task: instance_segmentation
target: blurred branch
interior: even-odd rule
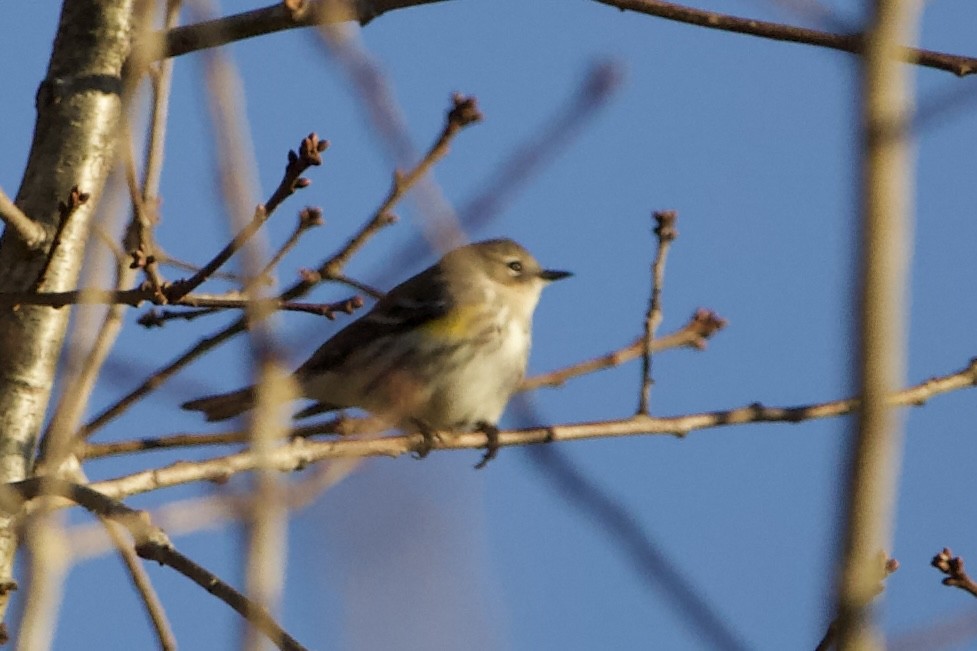
[[[173,538],[202,531],[219,529],[230,523],[236,523],[244,519],[253,507],[254,498],[251,494],[225,491],[210,492],[204,496],[164,502],[151,510],[152,521],[165,530]],[[350,473],[361,465],[362,460],[348,460],[317,465],[293,480],[283,484],[282,508],[292,514],[308,507],[327,490],[346,478]],[[71,559],[76,562],[100,556],[112,550],[111,541],[107,540],[103,527],[89,522],[81,522],[70,527],[67,533]]]
[[[159,48],[161,57],[174,57],[207,48],[211,48],[246,39],[285,30],[339,22],[354,21],[364,26],[388,11],[445,1],[441,0],[371,0],[367,2],[347,0],[284,0],[273,5],[250,11],[181,27],[155,34],[153,38],[164,43]]]
[[[41,250],[47,243],[48,239],[46,231],[42,225],[34,221],[20,210],[5,192],[0,188],[0,219],[12,232],[16,232],[20,240],[29,248],[35,250]]]
[[[104,518],[99,518],[122,559],[130,575],[133,585],[141,598],[154,629],[162,651],[175,651],[178,646],[164,609],[152,584],[136,553],[127,543],[121,531],[121,525]]]
[[[954,557],[950,548],[945,548],[931,560],[931,565],[939,570],[947,576],[942,582],[943,585],[960,588],[977,598],[977,583],[974,582],[965,571],[964,561],[962,557]]]
[[[638,413],[648,414],[652,380],[652,351],[655,334],[662,320],[661,295],[664,283],[664,270],[668,252],[672,241],[678,236],[675,227],[678,214],[674,211],[658,211],[652,214],[657,226],[653,230],[658,242],[656,257],[652,265],[652,279],[649,305],[645,321],[645,329],[642,344],[642,369]]]
[[[41,497],[59,497],[81,506],[93,514],[110,520],[126,528],[133,539],[137,555],[171,567],[226,603],[265,633],[277,647],[291,651],[304,650],[303,646],[286,633],[265,610],[250,601],[223,581],[176,550],[165,532],[153,525],[145,511],[137,511],[91,487],[73,483],[50,477],[39,477],[6,484],[0,494],[0,508],[10,514],[20,513],[26,502]]]
[[[529,457],[545,477],[554,484],[562,500],[572,505],[598,525],[598,531],[611,539],[620,553],[632,563],[638,579],[647,585],[663,592],[669,605],[688,621],[689,630],[708,643],[709,649],[738,650],[749,648],[706,598],[701,590],[692,584],[632,515],[626,507],[576,468],[568,457],[557,448],[535,448]]]
[[[556,113],[547,116],[530,130],[530,135],[503,160],[496,165],[494,173],[482,184],[481,190],[462,204],[456,212],[461,226],[467,232],[475,232],[483,228],[499,215],[512,198],[573,142],[574,138],[581,133],[588,120],[595,118],[608,104],[621,84],[623,76],[623,67],[612,61],[599,61],[593,64],[570,96],[557,102],[559,109]],[[421,235],[414,235],[399,251],[391,267],[400,268],[427,254],[431,244]]]
[[[481,121],[483,117],[478,107],[476,97],[455,93],[451,99],[451,107],[447,113],[443,129],[427,152],[416,166],[404,173],[395,172],[392,185],[386,197],[373,215],[353,238],[339,251],[319,267],[318,274],[325,279],[333,279],[338,278],[351,257],[362,248],[371,237],[381,228],[391,222],[392,218],[390,211],[406,194],[411,189],[420,183],[440,160],[450,151],[451,142],[463,129]],[[293,290],[298,291],[300,287],[296,286]],[[401,266],[395,263],[394,267]]]
[[[883,592],[885,587],[884,580],[890,575],[899,569],[899,563],[894,559],[890,558],[883,552],[879,552],[876,557],[881,561],[875,568],[877,575],[877,583],[874,590],[873,599]],[[837,617],[831,621],[826,630],[825,634],[817,646],[815,651],[827,651],[837,643],[838,632],[839,626]]]
[[[29,553],[26,565],[27,583],[25,598],[20,620],[16,626],[18,651],[46,651],[52,648],[55,626],[69,568],[69,555],[63,529],[57,514],[41,512],[33,515],[26,520],[21,528],[24,545]]]
[[[665,19],[707,28],[743,34],[781,41],[810,45],[858,54],[863,53],[865,40],[861,33],[836,34],[810,29],[740,17],[697,9],[661,0],[594,0],[624,11],[628,10]],[[977,72],[977,58],[956,55],[908,47],[899,47],[895,53],[900,61],[950,72],[962,77]]]
[[[777,422],[794,423],[844,415],[856,411],[860,404],[856,398],[796,407],[765,407],[757,403],[737,409],[708,412],[672,417],[652,417],[640,413],[625,419],[550,426],[499,432],[499,445],[505,447],[609,437],[664,434],[682,436],[696,430],[760,422]],[[431,445],[432,449],[456,450],[485,448],[486,434],[474,432],[460,432],[427,440],[420,434],[397,435],[379,438],[318,441],[297,438],[276,448],[267,455],[266,461],[279,471],[294,471],[326,458],[354,458],[374,456],[394,457],[414,452]],[[116,498],[198,481],[224,481],[238,473],[254,470],[257,462],[254,454],[243,452],[197,462],[181,462],[168,466],[144,471],[92,484],[92,488]],[[920,406],[933,396],[974,386],[977,382],[977,358],[968,367],[956,373],[932,379],[891,395],[888,401],[893,406]],[[334,420],[330,423],[338,430],[344,430]]]
[[[908,127],[913,105],[912,71],[897,63],[902,43],[916,38],[922,4],[914,0],[875,0],[869,16],[861,62],[861,198],[857,266],[857,362],[853,370],[862,400],[849,458],[841,555],[837,586],[837,645],[843,651],[881,649],[883,645],[871,606],[876,593],[878,549],[890,548],[904,434],[901,415],[892,408],[891,393],[905,381],[909,283],[908,273],[913,229],[912,220],[913,164]]]

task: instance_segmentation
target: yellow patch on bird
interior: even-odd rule
[[[460,339],[471,336],[479,330],[477,321],[484,317],[484,313],[476,305],[462,305],[449,310],[447,314],[424,324],[420,329],[432,335],[450,339]]]

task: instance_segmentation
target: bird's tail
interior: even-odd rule
[[[219,421],[229,419],[253,408],[255,401],[255,394],[254,387],[247,387],[239,390],[227,393],[208,396],[183,403],[181,407],[186,410],[203,412],[207,421]]]

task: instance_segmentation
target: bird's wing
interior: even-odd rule
[[[446,314],[451,307],[445,299],[444,282],[442,275],[437,267],[432,267],[410,278],[393,289],[366,314],[341,330],[321,346],[296,372],[300,375],[321,373],[339,367],[354,350],[367,346],[381,337],[406,333]]]

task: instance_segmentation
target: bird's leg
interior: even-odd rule
[[[499,428],[493,424],[482,421],[476,425],[476,430],[485,434],[487,439],[486,446],[486,451],[479,463],[475,465],[475,469],[480,469],[485,467],[489,461],[496,457],[499,449]]]

